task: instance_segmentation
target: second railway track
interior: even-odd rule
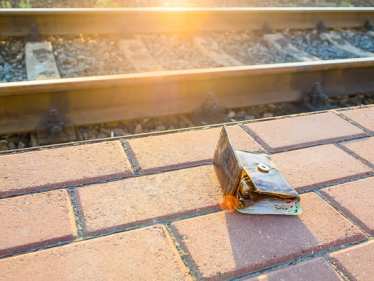
[[[214,115],[215,111],[267,104],[301,101],[308,107],[316,109],[321,108],[327,98],[374,92],[374,33],[371,29],[374,22],[374,8],[223,8],[201,9],[149,9],[66,9],[0,10],[0,37],[22,38],[26,43],[26,61],[27,76],[35,81],[0,83],[0,134],[8,134],[35,131],[57,132],[68,127],[123,120],[158,117],[204,111]],[[124,59],[116,73],[127,72],[122,74],[67,78],[60,78],[62,67],[59,63],[57,45],[50,42],[45,38],[88,36],[116,36],[121,38],[121,51],[124,55]],[[232,34],[255,34],[267,48],[267,54],[275,53],[282,59],[268,60],[277,64],[263,64],[261,49],[254,49],[254,58],[257,50],[259,58],[256,65],[250,65],[249,60],[240,55],[240,51],[249,49],[248,44],[254,43],[249,39],[240,41],[238,54],[230,52],[219,39]],[[198,51],[197,55],[185,56],[186,65],[178,66],[178,56],[171,50],[167,52],[157,51],[157,40],[169,42],[176,34],[188,34],[188,39]],[[317,45],[313,47],[314,42],[306,40],[303,32],[310,32]],[[176,57],[170,67],[165,61],[168,55]],[[178,52],[191,52],[191,45],[187,44]],[[76,57],[77,68],[83,58]],[[149,45],[139,39],[148,37]],[[325,51],[320,49],[325,43]],[[331,56],[340,59],[330,60]]]

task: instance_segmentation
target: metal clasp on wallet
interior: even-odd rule
[[[224,126],[221,132],[219,141],[214,156],[214,164],[216,173],[225,196],[234,197],[237,203],[234,208],[240,213],[249,214],[300,215],[302,211],[300,201],[300,196],[293,187],[292,188],[271,160],[270,156],[260,153],[252,153],[245,151],[235,150],[230,141],[228,133]]]

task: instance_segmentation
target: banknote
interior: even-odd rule
[[[300,200],[298,196],[285,198],[281,195],[275,194],[261,194],[256,192],[256,188],[249,181],[250,179],[246,177],[241,180],[239,189],[237,195],[239,202],[236,210],[241,213],[246,214],[261,214],[265,215],[269,214],[284,215],[297,215],[301,214]]]

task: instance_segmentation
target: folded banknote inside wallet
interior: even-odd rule
[[[234,198],[237,202],[234,207],[238,212],[246,214],[263,214],[286,215],[299,215],[302,211],[300,203],[300,196],[296,191],[286,180],[275,166],[268,155],[261,153],[255,153],[239,150],[235,150],[230,141],[226,128],[224,127],[221,132],[219,140],[214,157],[214,165],[217,176],[224,194],[224,198]]]

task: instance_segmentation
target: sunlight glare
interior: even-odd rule
[[[162,6],[169,7],[186,7],[193,6],[193,4],[191,0],[166,0],[162,1]]]

